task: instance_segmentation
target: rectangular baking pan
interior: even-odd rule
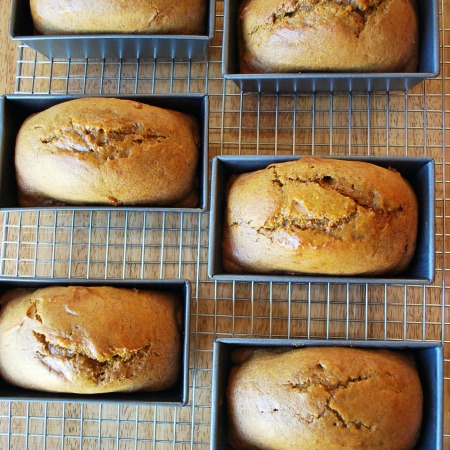
[[[0,378],[0,401],[24,401],[89,402],[169,405],[182,406],[188,404],[189,390],[189,334],[190,312],[190,281],[175,279],[177,280],[109,280],[27,279],[1,278],[0,283],[0,296],[6,289],[17,288],[41,288],[51,286],[107,286],[122,288],[146,290],[156,290],[174,293],[178,298],[183,310],[181,378],[177,386],[169,390],[157,392],[113,393],[101,394],[75,394],[55,393],[24,389],[7,383]]]
[[[240,0],[224,0],[224,16],[222,58],[222,72],[224,79],[234,81],[243,92],[278,92],[282,93],[293,92],[311,92],[324,91],[328,92],[349,91],[406,91],[427,78],[435,78],[439,72],[439,38],[438,5],[437,0],[418,0],[419,36],[419,59],[418,72],[412,73],[278,73],[256,74],[240,74],[238,69],[237,26]]]
[[[379,284],[430,284],[434,278],[435,256],[435,226],[434,203],[435,199],[434,182],[434,160],[430,158],[399,157],[355,156],[338,156],[332,158],[367,162],[381,166],[394,168],[399,172],[409,181],[415,192],[418,199],[419,213],[418,235],[415,255],[409,268],[405,273],[399,275],[366,277],[362,276],[300,275],[261,274],[248,274],[226,273],[223,268],[221,244],[227,182],[231,174],[237,174],[254,171],[265,168],[270,164],[300,159],[300,156],[218,156],[213,159],[211,183],[211,201],[208,270],[209,277],[215,280],[228,281],[284,282],[358,283]]]
[[[15,141],[19,128],[27,117],[62,102],[82,97],[81,95],[42,95],[12,94],[0,97],[0,209],[19,209],[17,186],[15,175],[14,160]],[[113,97],[132,100],[151,105],[175,110],[193,115],[198,119],[200,130],[200,154],[198,172],[199,196],[199,205],[193,208],[137,206],[122,206],[115,208],[111,206],[75,206],[26,208],[30,210],[36,209],[43,210],[53,209],[80,210],[119,210],[146,211],[195,212],[201,212],[206,210],[208,202],[208,140],[209,106],[208,97],[203,94],[172,94],[168,95],[137,95],[121,96],[108,95],[102,97]]]
[[[204,59],[214,35],[215,11],[215,0],[208,0],[207,10],[205,19],[206,25],[205,34],[199,35],[134,35],[130,34],[124,35],[119,34],[73,35],[40,35],[35,33],[30,10],[29,0],[12,0],[12,6],[10,26],[10,38],[21,42],[49,58],[170,58],[200,60]]]
[[[229,373],[232,366],[231,359],[232,351],[238,348],[259,347],[317,347],[338,346],[345,347],[398,350],[396,351],[408,350],[414,355],[421,380],[424,396],[423,420],[419,439],[415,449],[427,449],[442,450],[443,411],[443,348],[441,343],[431,342],[396,341],[348,341],[344,340],[250,339],[226,338],[215,340],[213,350],[211,440],[211,450],[228,450],[232,448],[227,442],[227,422],[226,387]]]

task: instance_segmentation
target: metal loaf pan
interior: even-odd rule
[[[82,97],[81,95],[38,95],[13,94],[0,97],[0,209],[21,209],[18,204],[18,195],[14,164],[14,153],[16,136],[20,127],[26,118],[33,114],[44,110],[56,104]],[[137,206],[120,206],[115,209],[140,211],[201,212],[207,208],[208,198],[207,188],[208,184],[208,130],[209,116],[208,97],[202,94],[171,94],[169,95],[145,95],[119,96],[109,95],[105,97],[114,97],[122,99],[134,100],[142,103],[175,110],[193,115],[198,119],[200,132],[199,165],[198,169],[199,201],[198,206],[193,208]],[[113,210],[114,206],[88,206],[75,206],[27,208],[29,210],[35,209],[100,210]]]
[[[227,442],[227,415],[226,390],[228,375],[232,366],[231,357],[232,351],[239,348],[260,347],[321,347],[332,346],[395,350],[399,351],[406,350],[414,355],[418,369],[424,395],[423,420],[419,439],[415,449],[442,449],[443,409],[443,348],[441,343],[431,342],[391,341],[349,341],[341,340],[251,339],[225,338],[214,341],[212,386],[211,450],[228,450],[232,448]]]
[[[223,219],[226,199],[226,186],[230,175],[260,170],[271,164],[299,159],[299,156],[218,156],[213,159],[212,167],[210,229],[209,241],[208,274],[212,279],[224,281],[289,282],[313,282],[386,284],[417,284],[421,285],[430,284],[434,278],[435,256],[435,227],[434,204],[435,199],[434,182],[434,160],[430,158],[399,157],[355,156],[337,156],[332,158],[367,162],[381,166],[394,168],[407,179],[413,188],[418,199],[419,209],[419,221],[415,255],[409,268],[405,273],[392,276],[340,276],[299,274],[295,275],[269,274],[249,274],[226,273],[223,268],[221,247]]]
[[[8,289],[15,288],[40,288],[57,285],[64,286],[74,285],[91,287],[96,286],[108,286],[120,288],[161,291],[173,293],[178,297],[183,312],[181,366],[181,376],[177,386],[169,390],[157,392],[148,392],[140,391],[131,393],[85,394],[77,394],[55,393],[24,389],[19,387],[13,386],[0,379],[0,401],[52,401],[118,403],[170,405],[184,405],[188,404],[189,388],[189,328],[190,306],[190,283],[185,280],[131,280],[127,281],[117,280],[87,280],[47,279],[4,279],[0,280],[0,296]]]
[[[200,60],[205,58],[206,52],[214,35],[215,11],[215,0],[208,0],[205,22],[205,32],[201,35],[140,35],[124,34],[40,35],[35,33],[30,10],[29,0],[12,0],[12,7],[10,27],[10,38],[21,42],[49,58],[170,58]]]
[[[278,73],[256,74],[240,74],[238,67],[238,52],[237,35],[239,0],[224,0],[224,14],[222,68],[223,77],[227,80],[233,80],[244,92],[278,92],[282,93],[291,92],[310,92],[325,91],[329,92],[348,91],[406,91],[425,79],[437,77],[439,71],[439,38],[438,5],[437,0],[418,0],[419,36],[419,59],[418,72],[412,73]]]

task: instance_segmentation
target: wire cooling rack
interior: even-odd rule
[[[450,71],[450,3],[442,0],[440,6],[441,74],[437,79],[426,81],[406,93],[392,92],[278,95],[244,94],[221,77],[221,53],[223,2],[217,4],[216,33],[206,61],[126,60],[48,60],[25,46],[19,46],[15,92],[35,94],[94,94],[207,93],[210,99],[209,159],[224,154],[408,155],[434,157],[436,164],[436,278],[430,286],[214,282],[207,277],[208,232],[209,213],[150,213],[121,210],[107,211],[71,211],[63,210],[34,212],[0,211],[0,277],[111,279],[188,278],[192,284],[190,355],[190,401],[187,407],[161,407],[113,404],[34,402],[0,402],[0,448],[29,449],[168,449],[209,448],[211,387],[212,345],[216,337],[246,337],[407,340],[444,342],[448,357],[448,290],[450,238],[448,234],[448,158]],[[450,448],[450,418],[447,398],[444,410],[444,448]],[[444,392],[450,392],[448,375],[444,383]],[[447,376],[450,367],[447,358],[444,366]]]

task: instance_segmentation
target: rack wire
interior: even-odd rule
[[[450,33],[450,3],[442,0],[440,4],[441,73],[438,78],[424,82],[406,93],[391,92],[277,95],[261,94],[244,94],[232,83],[224,81],[221,75],[221,54],[223,3],[217,2],[216,33],[206,61],[144,60],[49,60],[23,45],[18,50],[16,92],[34,94],[96,94],[207,93],[210,99],[209,159],[222,154],[408,155],[434,157],[436,164],[436,267],[435,280],[430,286],[215,282],[207,277],[208,232],[209,214],[136,212],[124,210],[102,211],[0,211],[0,277],[111,279],[186,278],[192,282],[190,354],[190,401],[187,407],[173,407],[79,403],[27,402],[0,402],[0,448],[137,449],[209,448],[212,356],[212,343],[218,337],[323,338],[438,341],[443,343],[448,357],[448,300],[450,238],[448,232],[449,129]],[[444,448],[450,448],[450,419],[447,398],[444,419]],[[445,391],[449,391],[449,360],[445,359]]]

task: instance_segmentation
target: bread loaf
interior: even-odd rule
[[[417,70],[418,56],[418,23],[415,0],[272,0],[243,0],[239,12],[239,26],[240,72],[244,73],[273,72],[413,72]]]
[[[0,317],[0,373],[7,382],[23,388],[45,391],[81,394],[94,394],[123,391],[161,391],[172,387],[179,381],[181,361],[181,307],[175,296],[169,293],[109,287],[56,286],[39,289],[15,289],[7,291],[2,297],[3,308]]]
[[[74,0],[63,2],[59,0],[30,0],[31,13],[34,25],[38,33],[51,35],[78,34],[106,34],[110,33],[123,34],[181,34],[196,35],[205,33],[206,0],[165,1],[161,0]]]
[[[400,273],[408,268],[415,251],[418,219],[418,205],[414,192],[407,181],[397,172],[367,162],[309,157],[304,157],[296,161],[273,164],[261,170],[236,176],[230,180],[225,209],[222,250],[225,271],[236,273],[295,273],[346,275],[372,275]]]
[[[197,169],[199,157],[199,125],[194,117],[175,111],[156,107],[135,101],[113,98],[80,98],[60,103],[30,117],[24,122],[17,135],[15,154],[16,175],[19,191],[20,206],[95,205],[119,206],[124,205],[169,206],[195,207],[198,203]]]
[[[309,347],[300,349],[260,349],[234,356],[240,363],[234,366],[230,375],[226,395],[230,444],[237,449],[309,450],[362,449],[404,450],[413,448],[418,438],[422,421],[423,397],[421,383],[413,359],[405,354],[387,350],[372,350],[337,347]]]

